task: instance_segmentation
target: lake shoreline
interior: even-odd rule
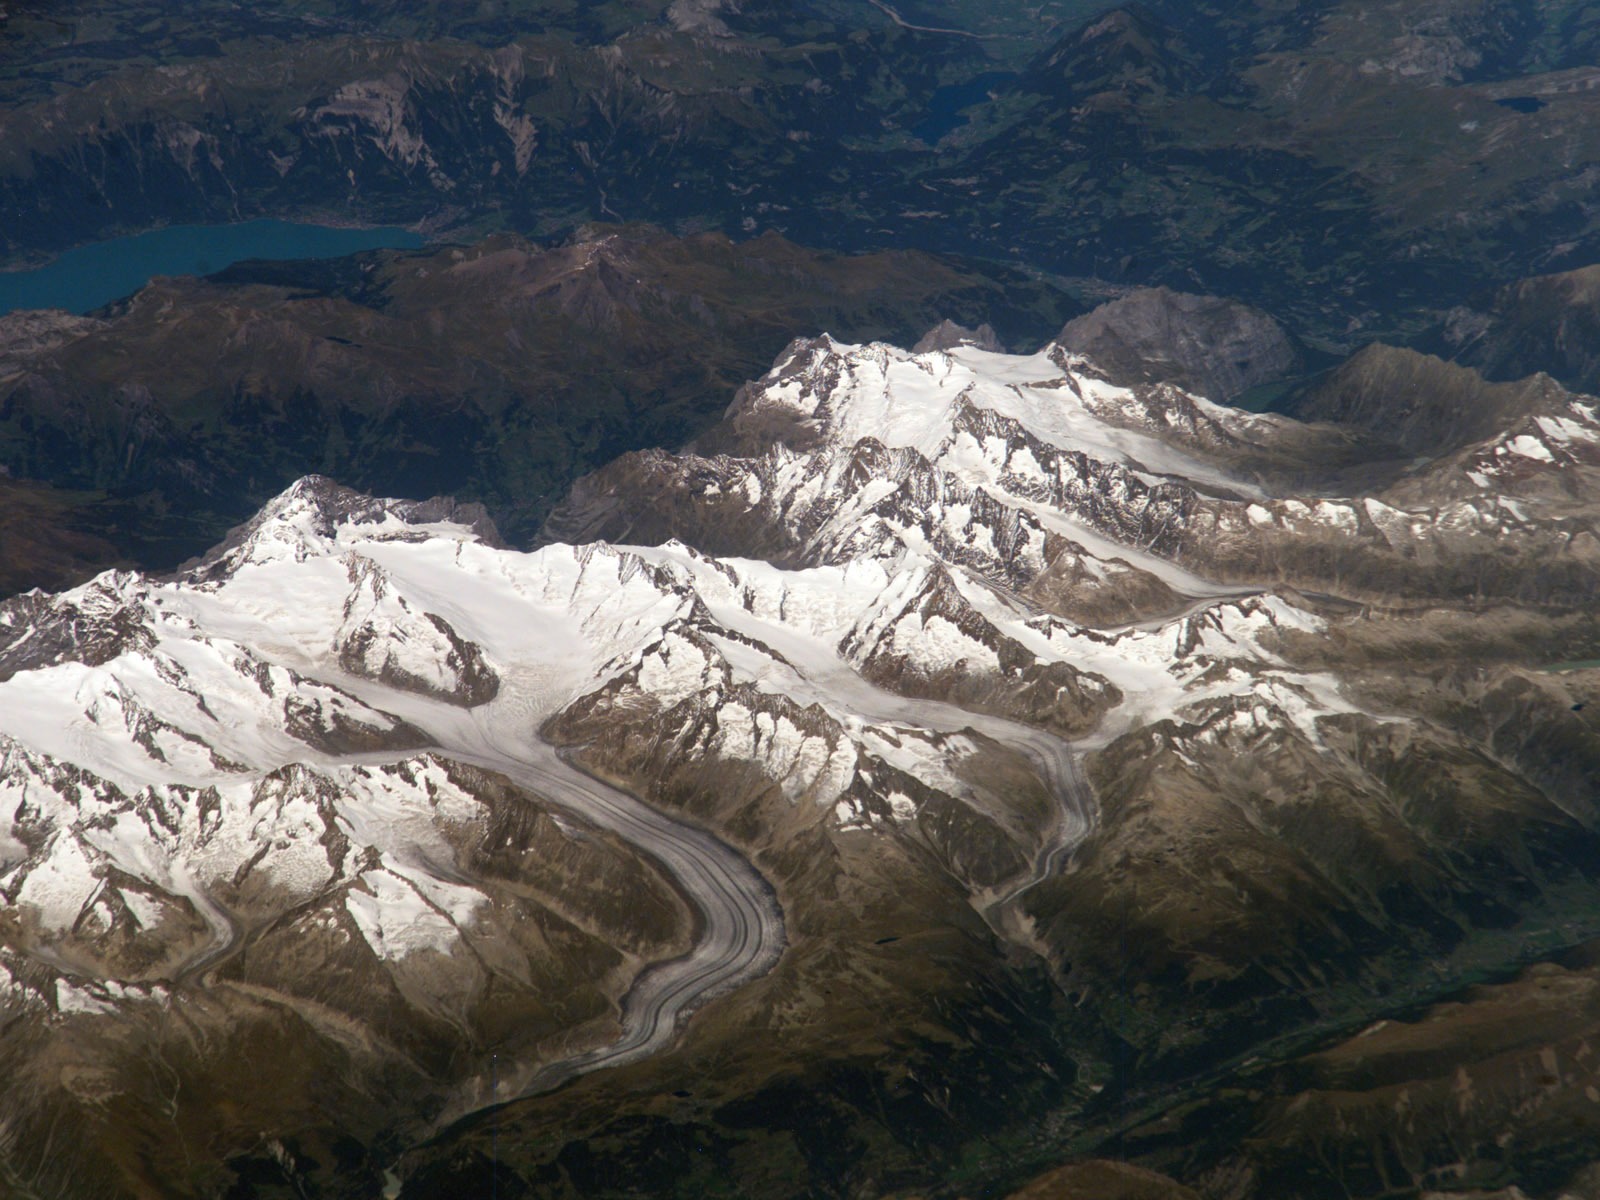
[[[250,260],[287,261],[332,259],[378,249],[422,250],[430,240],[418,227],[361,225],[354,222],[259,220],[213,225],[173,225],[74,247],[39,265],[0,266],[0,315],[20,310],[62,309],[80,316],[135,293],[159,276],[208,276]]]

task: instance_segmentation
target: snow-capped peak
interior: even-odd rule
[[[792,344],[767,376],[743,389],[725,419],[735,429],[799,425],[809,437],[848,447],[869,438],[887,447],[912,449],[934,459],[950,442],[962,410],[977,409],[1013,424],[1025,437],[1058,450],[1085,453],[1151,477],[1172,476],[1230,493],[1258,494],[1257,486],[1197,457],[1180,443],[1190,429],[1150,411],[1152,395],[1170,404],[1168,393],[1126,388],[1110,383],[1087,359],[1053,344],[1032,355],[1010,355],[966,345],[914,353],[881,343],[846,345],[825,336]],[[1218,420],[1225,411],[1189,396],[1186,406]]]
[[[502,545],[493,524],[481,505],[460,503],[448,498],[418,501],[376,499],[320,476],[304,477],[267,502],[254,518],[231,533],[220,547],[200,560],[190,573],[199,581],[213,581],[247,564],[262,564],[283,560],[299,562],[333,553],[337,547],[363,540],[408,540],[444,534],[458,538],[479,540],[492,545]]]

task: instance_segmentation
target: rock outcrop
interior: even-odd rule
[[[1222,404],[1254,386],[1292,376],[1301,365],[1301,355],[1283,328],[1266,313],[1229,299],[1180,293],[1163,287],[1136,289],[1067,323],[1057,336],[1058,343],[1093,360],[1114,379],[1125,384],[1167,382]]]

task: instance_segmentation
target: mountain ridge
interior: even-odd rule
[[[584,536],[524,553],[502,547],[476,505],[375,500],[316,476],[297,482],[211,554],[166,579],[116,572],[57,598],[35,593],[0,604],[5,793],[21,800],[0,851],[0,884],[18,921],[0,929],[5,1006],[37,1039],[15,1044],[14,1078],[36,1078],[46,1049],[103,1030],[74,1054],[129,1098],[153,1096],[125,1055],[153,1013],[200,1003],[259,1028],[261,1003],[305,1014],[309,997],[271,974],[293,960],[318,999],[367,1033],[359,1063],[315,1032],[310,1059],[346,1071],[359,1089],[402,1078],[392,1104],[345,1102],[349,1116],[296,1107],[274,1087],[239,1121],[276,1121],[293,1166],[209,1118],[183,1117],[218,1150],[205,1179],[272,1171],[303,1189],[402,1173],[404,1196],[444,1196],[480,1177],[490,1136],[502,1170],[527,1181],[595,1145],[655,1187],[699,1188],[700,1169],[648,1167],[685,1137],[709,1139],[724,1171],[773,1137],[736,1113],[809,1090],[793,1135],[807,1141],[845,1112],[867,1140],[807,1165],[783,1195],[839,1170],[932,1183],[956,1158],[906,1150],[960,1127],[884,1053],[900,1044],[942,1088],[1004,1078],[1025,1100],[1014,1118],[961,1118],[1003,1139],[1049,1115],[1109,1138],[1121,1115],[1204,1091],[1271,1024],[1287,1048],[1432,996],[1482,963],[1515,961],[1514,922],[1583,936],[1597,815],[1581,798],[1600,748],[1582,713],[1587,678],[1540,674],[1533,648],[1600,644],[1576,593],[1457,592],[1435,563],[1408,564],[1395,547],[1434,536],[1417,513],[1367,497],[1301,500],[1268,473],[1235,470],[1239,438],[1299,469],[1330,428],[1225,409],[1166,385],[1124,386],[1062,347],[1010,356],[968,345],[921,352],[799,339],[732,401],[720,439],[731,451],[627,456],[578,487],[553,522]],[[1532,563],[1584,490],[1600,428],[1568,399],[1562,416],[1543,413],[1402,478],[1428,504],[1437,481],[1497,464],[1521,511],[1498,535]],[[43,1186],[118,1187],[134,1168],[111,1125],[66,1174],[26,1152],[28,1135],[80,1101],[61,1089],[5,1093],[13,1162]],[[1221,551],[1149,534],[1168,504],[1299,552],[1253,583],[1215,572]],[[1418,648],[1475,612],[1477,646],[1415,675]],[[235,1067],[170,1043],[187,1091],[214,1092]],[[734,908],[678,855],[692,846],[741,882]],[[542,985],[600,965],[581,1004],[553,1004]],[[1382,571],[1351,580],[1320,565],[1347,554],[1394,556]],[[627,1116],[686,1089],[674,1131]],[[118,1119],[175,1158],[183,1139],[118,1109]],[[611,883],[557,899],[550,889],[583,863]],[[634,896],[648,896],[649,935],[619,933]],[[1047,1140],[993,1179],[1063,1153]],[[1539,766],[1538,745],[1562,745],[1563,773]],[[616,546],[647,517],[660,537]]]

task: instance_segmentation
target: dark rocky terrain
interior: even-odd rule
[[[1025,1177],[1065,1150],[1134,1161],[1169,1178],[1104,1166],[1075,1167],[1022,1194],[1271,1197],[1474,1195],[1492,1185],[1552,1196],[1580,1175],[1600,1127],[1582,1099],[1586,1068],[1532,1065],[1582,1052],[1580,982],[1550,997],[1554,966],[1416,1024],[1419,1011],[1474,979],[1507,977],[1529,960],[1566,954],[1590,934],[1599,868],[1592,662],[1564,675],[1543,668],[1596,652],[1591,582],[1554,585],[1564,570],[1592,571],[1572,554],[1572,531],[1593,528],[1592,462],[1532,452],[1554,489],[1512,466],[1489,497],[1529,496],[1517,525],[1478,535],[1517,566],[1461,587],[1467,542],[1423,548],[1461,518],[1425,506],[1475,504],[1448,478],[1587,399],[1541,385],[1499,413],[1505,429],[1486,437],[1398,408],[1385,419],[1328,402],[1327,412],[1394,443],[1426,426],[1438,460],[1413,460],[1366,500],[1226,499],[1191,479],[1187,496],[1098,479],[1082,489],[1039,437],[959,411],[938,448],[896,449],[909,432],[849,443],[850,395],[907,388],[893,352],[821,342],[792,345],[769,376],[745,389],[699,455],[629,455],[581,484],[550,526],[563,537],[671,540],[815,571],[923,544],[1027,603],[1036,629],[1063,629],[1038,579],[1085,550],[1031,534],[1029,496],[1127,548],[1141,546],[1169,503],[1184,506],[1171,556],[1210,579],[1268,579],[1315,620],[1262,600],[1216,600],[1159,628],[1177,631],[1168,669],[1214,680],[1261,671],[1240,661],[1240,629],[1258,622],[1274,660],[1308,674],[1160,714],[1093,738],[1085,763],[1098,814],[1064,870],[1026,891],[1002,979],[1050,981],[1004,1001],[974,981],[987,1020],[960,1006],[945,1011],[962,1029],[941,1056],[915,1038],[886,1057],[845,1037],[860,982],[798,1026],[773,990],[803,968],[804,951],[696,1028],[637,1082],[593,1076],[417,1152],[413,1187],[429,1198],[490,1176],[490,1159],[537,1195],[689,1194],[731,1176],[735,1194],[801,1195],[839,1179],[882,1190],[931,1186],[905,1156],[914,1150],[945,1162],[935,1194],[957,1196]],[[804,915],[845,863],[789,844],[788,822],[695,753],[703,709],[662,711],[624,693],[597,707],[574,706],[550,730],[611,778],[726,829],[774,875],[804,938],[840,936],[838,900],[817,932]],[[1141,384],[1113,417],[1216,463],[1246,427],[1260,457],[1289,456],[1333,429],[1208,408],[1194,425],[1171,420],[1172,392]],[[872,654],[849,638],[838,647],[867,679],[908,696],[936,695],[1068,734],[1098,716],[1045,714],[1015,691],[1005,700],[943,682],[929,691],[912,658],[876,675]],[[1047,493],[1018,469],[994,468],[987,506],[960,478],[967,429],[994,465],[1026,459],[1063,483]],[[901,620],[938,614],[1006,654],[1010,636],[957,600],[918,599]],[[782,1061],[720,1057],[753,1028],[784,1030]],[[646,1122],[615,1116],[679,1077],[699,1081]],[[1306,719],[1322,671],[1336,679],[1351,708]],[[1484,1107],[1459,1089],[1491,1060],[1518,1084],[1486,1084]],[[1031,1073],[1009,1076],[1019,1041],[1051,1052]],[[934,964],[894,968],[920,994]],[[1091,592],[1127,586],[1101,559]],[[1058,694],[1091,696],[1084,676],[1057,681]],[[969,1105],[1004,1093],[1006,1115]],[[1124,682],[1110,705],[1146,702]],[[564,1146],[546,1139],[556,1123],[577,1130]],[[1540,551],[1542,521],[1567,531]],[[1017,647],[1012,679],[1036,669]],[[1527,1049],[1502,1061],[1498,1038]],[[958,1156],[931,1149],[960,1138]]]
[[[1422,341],[1423,348],[1473,366],[1493,380],[1514,380],[1544,371],[1568,385],[1591,393],[1600,388],[1600,364],[1595,354],[1600,294],[1600,272],[1589,266],[1571,271],[1534,277],[1506,285],[1476,302],[1451,311],[1438,329]]]
[[[239,268],[208,286],[169,282],[91,327],[9,318],[0,355],[0,463],[16,480],[107,497],[54,496],[32,509],[61,533],[36,570],[9,567],[13,588],[120,561],[167,567],[202,549],[300,473],[322,471],[390,495],[448,492],[486,501],[511,537],[527,537],[573,476],[626,449],[678,444],[705,427],[728,391],[801,332],[909,342],[941,318],[996,326],[1005,345],[1037,346],[1068,318],[1140,284],[1175,290],[1139,292],[1080,329],[1092,354],[1221,397],[1249,388],[1252,406],[1280,402],[1284,379],[1333,362],[1378,336],[1458,360],[1507,383],[1543,370],[1580,391],[1594,385],[1583,338],[1590,218],[1582,182],[1593,165],[1587,65],[1596,32],[1577,4],[1522,9],[1488,1],[1343,3],[1155,5],[1096,18],[1081,5],[912,7],[644,2],[569,9],[512,2],[467,12],[433,6],[192,5],[178,23],[154,1],[11,6],[0,30],[0,252],[15,265],[96,238],[160,225],[264,216],[411,224],[466,243],[475,258],[500,230],[536,240],[544,265],[464,291],[448,271],[400,286],[393,263]],[[555,286],[564,247],[611,237],[590,222],[651,221],[683,241],[623,229],[604,283]],[[911,246],[940,257],[823,265],[761,232],[850,253]],[[1204,368],[1184,361],[1205,340],[1218,343]],[[530,296],[519,317],[490,290]],[[696,240],[717,229],[748,250]]]
[[[1264,313],[1219,298],[1188,295],[1161,288],[1136,290],[1067,323],[1056,339],[1064,346],[1088,357],[1120,379],[1151,383],[1169,383],[1224,404],[1256,386],[1274,383],[1298,374],[1304,365],[1301,353],[1278,323]]]

